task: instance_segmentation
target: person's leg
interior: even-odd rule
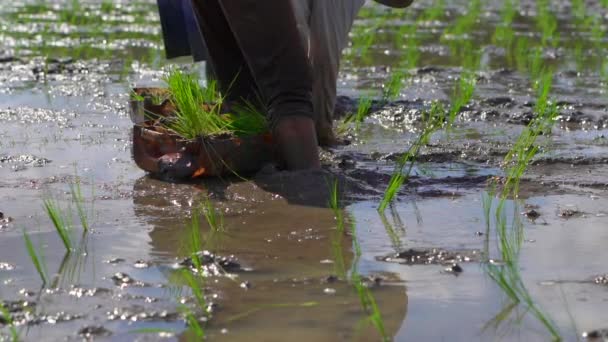
[[[350,30],[359,11],[364,4],[366,0],[313,0],[313,4],[310,22],[310,36],[311,46],[310,57],[314,74],[313,93],[313,102],[316,127],[319,141],[321,145],[333,145],[336,141],[333,131],[333,115],[335,107],[337,92],[337,79],[339,74],[340,60],[342,53],[348,42]]]
[[[228,102],[236,102],[243,99],[251,101],[255,100],[256,89],[255,82],[244,57],[230,27],[218,0],[191,0],[197,13],[196,18],[207,48],[208,58],[207,62],[211,70]]]
[[[291,2],[283,0],[219,0],[226,18],[247,63],[268,110],[275,139],[280,153],[289,169],[320,168],[313,117],[312,94],[312,72],[303,42],[299,34]]]

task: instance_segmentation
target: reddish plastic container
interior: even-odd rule
[[[153,120],[146,120],[146,113],[152,113],[158,116],[170,116],[174,109],[173,105],[167,100],[159,105],[153,105],[152,97],[161,98],[167,94],[166,90],[158,88],[134,88],[134,92],[144,100],[130,100],[131,118],[134,123],[133,134],[133,158],[138,167],[154,175],[162,178],[183,180],[195,178],[250,174],[259,170],[267,163],[273,160],[273,144],[271,134],[266,134],[243,137],[225,136],[202,137],[195,139],[185,139],[164,129],[160,126],[155,126]]]

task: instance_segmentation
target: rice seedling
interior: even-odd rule
[[[475,75],[471,72],[467,70],[463,70],[461,74],[460,79],[455,88],[453,94],[449,111],[447,117],[447,125],[448,129],[452,127],[456,120],[457,116],[465,105],[469,103],[475,90],[476,83],[476,79]]]
[[[356,131],[359,131],[363,122],[370,112],[372,104],[373,103],[371,97],[363,96],[359,98],[356,114],[355,112],[349,115],[343,120],[340,123],[337,129],[338,134],[343,134],[347,132],[349,128],[350,124],[354,122]]]
[[[519,255],[524,237],[524,228],[520,218],[518,205],[514,205],[512,218],[510,223],[505,212],[507,198],[518,198],[520,180],[532,159],[537,153],[539,149],[535,144],[538,136],[542,134],[549,134],[556,117],[556,106],[549,103],[549,95],[553,76],[551,72],[544,72],[539,81],[538,98],[535,108],[536,116],[523,131],[505,158],[504,163],[507,167],[506,176],[500,197],[495,210],[494,220],[498,239],[498,248],[501,258],[501,263],[495,263],[490,260],[486,265],[487,272],[490,277],[505,293],[511,302],[505,309],[494,318],[494,323],[498,324],[507,317],[515,306],[522,304],[526,306],[527,311],[533,314],[539,322],[544,325],[551,335],[553,340],[561,340],[561,336],[555,325],[536,303],[527,289],[520,273]],[[486,232],[490,231],[490,213],[495,184],[491,184],[492,188],[485,194],[482,200],[486,222]],[[489,254],[489,246],[486,246],[486,254]]]
[[[402,154],[397,163],[386,190],[378,208],[378,212],[384,212],[388,206],[394,199],[402,186],[408,179],[414,166],[417,157],[422,147],[428,144],[432,134],[441,128],[445,120],[445,110],[440,102],[435,101],[430,108],[423,116],[422,131],[416,140],[405,153]]]
[[[355,257],[353,262],[353,266],[350,277],[351,282],[358,296],[363,311],[367,314],[366,321],[373,326],[380,335],[382,341],[390,341],[390,337],[386,331],[383,318],[374,296],[369,287],[364,284],[363,279],[359,274],[357,265],[362,254],[360,245],[357,237],[354,219],[351,228]]]
[[[76,182],[70,184],[70,191],[73,203],[75,204],[80,221],[82,227],[85,232],[89,230],[89,225],[88,218],[89,216],[84,206],[84,198],[81,190],[81,186],[79,178],[77,178]]]
[[[403,87],[403,83],[406,78],[405,72],[403,69],[393,70],[389,79],[388,83],[384,85],[382,100],[385,104],[386,103],[396,100],[400,95],[401,91]]]
[[[207,302],[205,298],[203,288],[200,282],[203,278],[199,277],[195,277],[187,270],[182,270],[180,276],[190,290],[195,300],[197,308],[202,311],[204,316],[208,316],[207,307]],[[182,305],[180,308],[188,326],[197,339],[201,340],[205,338],[205,330],[202,326],[195,312],[186,305]]]
[[[501,23],[497,26],[492,38],[492,42],[497,45],[505,48],[505,52],[510,64],[512,59],[511,51],[512,51],[515,38],[515,32],[512,27],[513,22],[516,15],[517,11],[513,2],[515,0],[505,0],[504,5],[501,11]]]
[[[13,321],[12,315],[11,315],[10,311],[6,308],[2,302],[1,300],[0,302],[0,324],[2,324],[8,327],[10,335],[10,339],[9,340],[13,342],[17,342],[20,341],[19,333]]]
[[[371,324],[380,334],[383,341],[391,340],[386,332],[382,315],[370,288],[365,285],[362,278],[358,272],[357,264],[362,253],[357,237],[356,227],[354,222],[351,218],[351,232],[355,257],[353,263],[353,267],[350,276],[350,280],[359,298],[362,309],[367,314],[365,321]],[[334,253],[334,263],[339,276],[346,276],[343,252],[340,241],[344,238],[345,222],[341,208],[340,210],[338,182],[334,181],[331,186],[329,205],[334,212],[336,218],[337,232],[332,239],[332,246]]]
[[[550,4],[549,0],[536,0],[537,9],[536,24],[541,33],[541,45],[544,47],[549,45],[550,42],[553,47],[555,47],[558,45],[560,40],[557,31],[558,25],[557,20],[555,16],[550,10]]]
[[[386,21],[386,17],[379,17],[381,18],[376,18],[372,21],[371,25],[365,25],[357,26],[353,29],[352,46],[351,53],[355,55],[360,57],[364,61],[368,59],[370,49],[374,43],[378,32],[380,28],[384,25]]]
[[[88,244],[88,238],[87,231],[83,231],[81,239],[74,252],[75,253],[66,253],[62,261],[54,279],[51,285],[51,288],[65,288],[80,282],[80,278],[85,270],[86,264],[89,257]]]
[[[218,91],[216,81],[209,81],[206,87],[202,87],[197,76],[173,69],[165,79],[173,102],[176,106],[175,117],[170,119],[166,125],[171,130],[183,137],[189,139],[193,139],[203,136],[211,136],[223,134],[249,135],[262,133],[268,131],[268,124],[264,113],[253,104],[248,102],[233,106],[233,113],[222,115],[221,110],[224,99]]]
[[[445,0],[435,0],[432,5],[427,8],[421,15],[419,21],[420,22],[424,21],[429,22],[437,21],[443,18],[445,14]]]
[[[469,35],[477,24],[477,22],[482,10],[482,4],[480,0],[472,0],[470,1],[465,15],[462,16],[457,19],[454,24],[447,28],[441,38],[442,41],[449,40],[455,40],[468,39]]]
[[[389,221],[385,214],[386,213],[379,213],[380,218],[383,225],[390,239],[392,244],[395,251],[398,252],[400,251],[403,245],[403,243],[399,235],[392,224]]]
[[[100,9],[100,10],[102,13],[109,14],[113,12],[114,8],[113,0],[104,0],[101,2]]]
[[[264,113],[265,111],[260,110],[256,105],[248,101],[244,101],[243,103],[233,106],[232,112],[229,116],[230,120],[229,127],[234,134],[238,136],[247,136],[260,134],[268,132],[268,122]]]
[[[43,283],[43,286],[47,284],[48,280],[46,268],[46,264],[44,262],[44,258],[41,252],[38,253],[32,242],[30,237],[24,229],[23,232],[23,236],[27,252],[35,268]]]
[[[65,248],[68,253],[72,250],[71,231],[72,222],[70,213],[67,213],[62,210],[58,202],[54,198],[49,196],[49,197],[43,199],[44,208],[48,216],[51,220],[55,229],[63,244]]]
[[[175,118],[168,123],[166,126],[184,138],[193,139],[202,135],[209,136],[216,135],[228,132],[228,124],[220,114],[221,100],[218,104],[219,97],[213,91],[212,87],[202,88],[196,75],[183,73],[174,68],[165,79],[167,83],[174,103],[177,109],[175,113]],[[203,108],[203,104],[209,104],[210,108],[207,109]]]

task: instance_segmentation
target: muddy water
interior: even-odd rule
[[[226,274],[211,275],[204,285],[213,316],[205,327],[208,338],[220,340],[379,340],[377,332],[364,321],[366,317],[350,282],[336,275],[337,245],[348,269],[357,268],[371,288],[382,313],[387,334],[398,340],[549,340],[549,333],[521,307],[497,325],[493,319],[510,301],[485,272],[483,250],[489,245],[491,258],[497,257],[495,232],[486,233],[481,197],[489,177],[501,175],[500,161],[530,118],[534,97],[527,77],[491,40],[503,2],[484,2],[482,14],[469,37],[483,50],[476,91],[453,132],[436,134],[423,152],[412,178],[384,217],[375,210],[399,152],[406,150],[416,137],[421,112],[431,99],[448,100],[461,62],[440,34],[466,11],[467,1],[449,2],[441,19],[423,24],[417,33],[421,58],[396,102],[377,108],[351,139],[353,144],[322,152],[326,167],[350,186],[344,202],[363,252],[359,260],[354,255],[351,235],[336,241],[334,212],[327,208],[327,173],[284,174],[267,170],[250,181],[219,180],[190,184],[170,184],[149,178],[131,162],[127,91],[131,85],[159,85],[165,67],[154,2],[121,2],[109,9],[96,2],[82,4],[78,12],[62,11],[66,4],[13,1],[0,7],[0,239],[0,297],[12,312],[22,340],[76,340],[89,337],[113,341],[190,339],[179,303],[193,304],[190,291],[179,279],[175,265],[185,257],[184,245],[192,209],[208,196],[223,215],[226,232],[207,248],[239,264]],[[605,282],[608,234],[607,103],[606,85],[599,72],[606,50],[605,35],[597,42],[571,17],[570,3],[552,1],[551,9],[558,20],[561,44],[544,50],[544,62],[557,67],[553,95],[560,103],[560,120],[522,181],[520,199],[508,202],[506,212],[523,220],[526,232],[519,267],[534,301],[548,314],[566,340],[574,340],[584,332],[608,327],[608,294]],[[360,94],[376,93],[402,60],[395,42],[396,32],[426,10],[431,2],[421,1],[400,17],[377,6],[367,6],[355,27],[371,27],[370,18],[386,18],[366,59],[356,53],[347,54],[340,83],[341,103],[350,106]],[[53,195],[65,208],[70,204],[69,185],[80,179],[92,230],[82,237],[74,215],[76,251],[67,256],[42,207],[42,199]],[[514,27],[516,34],[537,38],[534,2],[522,1]],[[50,280],[44,288],[26,251],[21,232],[26,230],[43,256]],[[598,13],[605,33],[607,10],[595,2],[588,2],[588,13]],[[449,272],[456,261],[463,272]]]

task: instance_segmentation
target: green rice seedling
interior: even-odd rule
[[[200,341],[205,340],[205,331],[194,312],[186,306],[182,306],[181,312],[185,317],[186,323],[190,331],[194,334],[195,340]]]
[[[541,33],[541,44],[543,47],[549,45],[549,42],[555,48],[559,43],[559,35],[557,32],[558,25],[557,20],[555,16],[550,10],[550,4],[549,0],[539,0],[536,2],[537,6],[537,10],[538,14],[536,18],[536,24]]]
[[[429,22],[441,20],[445,15],[445,0],[435,0],[432,5],[425,10],[420,17],[420,21],[425,21]]]
[[[351,226],[351,231],[353,242],[353,246],[355,257],[353,262],[353,266],[350,277],[351,282],[358,296],[363,311],[367,314],[366,321],[373,326],[380,335],[382,341],[391,341],[386,331],[384,321],[380,310],[370,288],[365,285],[362,278],[359,273],[357,265],[362,254],[360,245],[358,241],[356,227],[353,219]]]
[[[25,230],[23,230],[23,236],[27,252],[31,260],[43,283],[43,286],[47,284],[48,280],[45,263],[44,264],[44,259],[42,253],[37,253],[36,249],[33,244],[29,236]]]
[[[198,79],[195,75],[183,73],[177,69],[173,69],[165,79],[172,97],[172,99],[177,109],[174,120],[167,124],[167,127],[183,137],[189,139],[193,139],[202,135],[209,136],[221,134],[229,132],[229,123],[220,115],[221,99],[218,95],[212,92],[212,87],[204,88],[200,86]],[[202,104],[207,104],[212,107],[208,109],[204,109]]]
[[[188,270],[181,270],[180,276],[192,293],[196,302],[197,308],[202,311],[204,315],[208,315],[206,310],[207,306],[207,302],[205,297],[203,288],[200,282],[202,278],[200,277],[194,277]],[[201,325],[194,311],[185,305],[181,305],[181,310],[185,317],[187,325],[199,340],[205,339],[205,330]]]
[[[368,59],[370,49],[375,42],[377,33],[379,30],[385,23],[387,19],[386,17],[380,17],[373,20],[371,25],[365,26],[366,25],[357,26],[353,29],[352,48],[351,52],[360,57],[364,61]]]
[[[210,227],[211,231],[216,232],[223,232],[225,231],[223,215],[217,211],[214,207],[212,202],[207,198],[203,204],[205,218]]]
[[[445,110],[440,102],[434,102],[429,110],[424,114],[423,121],[423,128],[418,138],[402,156],[398,160],[393,173],[378,209],[379,212],[384,212],[388,206],[394,199],[402,186],[408,179],[414,166],[415,162],[420,151],[423,146],[427,145],[432,134],[441,128],[445,120]]]
[[[520,273],[519,258],[519,253],[523,239],[523,227],[517,209],[516,205],[514,209],[512,226],[509,229],[504,209],[505,198],[503,196],[496,210],[496,218],[499,246],[502,260],[500,264],[490,262],[486,264],[487,272],[490,277],[503,291],[511,301],[513,305],[524,304],[529,312],[531,313],[544,325],[551,335],[553,340],[557,341],[561,340],[561,335],[553,322],[548,318],[547,314],[540,309],[527,289]],[[507,315],[498,315],[498,319],[504,319]]]
[[[230,122],[229,127],[231,131],[238,136],[249,136],[262,134],[269,131],[268,121],[264,112],[251,102],[245,101],[244,103],[235,105],[233,108],[233,112],[230,116]]]
[[[403,245],[403,244],[399,235],[396,231],[394,227],[389,221],[385,214],[386,213],[379,213],[380,218],[383,225],[390,239],[392,244],[395,251],[398,252],[400,251]]]
[[[334,262],[334,270],[337,276],[341,278],[346,278],[346,268],[342,244],[345,233],[345,221],[344,214],[340,206],[340,202],[338,182],[337,180],[333,180],[330,185],[330,197],[328,203],[334,214],[334,217],[336,221],[336,231],[332,235],[331,241],[332,247],[332,251]]]
[[[359,274],[355,273],[351,276],[351,280],[360,300],[361,305],[364,311],[368,313],[367,321],[373,326],[380,335],[382,341],[389,341],[391,340],[387,333],[382,315],[374,297],[370,290],[363,282]]]
[[[359,129],[361,124],[370,112],[372,104],[372,102],[371,98],[363,96],[359,100],[356,113],[354,119],[357,126],[357,129]]]
[[[102,13],[109,14],[113,12],[114,8],[113,0],[103,0],[100,6],[100,9]]]
[[[581,24],[585,21],[587,16],[587,12],[586,5],[584,0],[571,0],[571,3],[572,13],[577,23]]]
[[[224,223],[224,218],[222,214],[216,210],[211,201],[207,198],[203,204],[203,207],[205,219],[210,228],[209,234],[206,239],[205,247],[208,248],[207,246],[211,244],[216,248],[220,244],[226,230]]]
[[[455,88],[453,93],[451,106],[447,117],[447,127],[450,129],[455,122],[458,115],[464,106],[468,104],[471,99],[473,94],[475,90],[476,83],[476,79],[475,75],[471,72],[467,70],[463,70],[461,74],[460,79]]]
[[[354,265],[350,277],[350,279],[359,298],[363,310],[367,315],[366,319],[380,334],[384,342],[390,340],[386,332],[383,319],[380,310],[370,289],[364,284],[356,266],[361,255],[361,248],[358,241],[355,223],[352,219],[351,232],[355,256]],[[341,241],[344,237],[345,225],[345,220],[340,205],[338,184],[335,180],[331,186],[329,204],[335,215],[337,226],[337,230],[332,239],[332,247],[334,254],[334,262],[337,274],[342,277],[346,274],[345,270],[344,259]]]
[[[359,131],[363,122],[370,112],[372,104],[373,103],[371,98],[367,96],[361,96],[358,101],[357,112],[349,115],[343,120],[341,122],[337,129],[338,134],[343,134],[348,131],[350,124],[354,122],[356,131]]]
[[[84,206],[84,198],[81,189],[80,181],[77,177],[76,183],[70,184],[70,191],[73,203],[75,204],[77,211],[82,227],[85,232],[89,230],[88,215]]]
[[[443,36],[441,37],[441,41],[458,39],[459,40],[467,37],[477,24],[477,22],[482,10],[482,4],[480,0],[471,0],[469,4],[466,14],[458,18],[453,25],[445,29]]]
[[[202,274],[202,262],[199,257],[198,252],[203,249],[203,244],[200,229],[201,225],[200,224],[199,214],[198,210],[194,210],[192,214],[190,225],[188,227],[188,234],[185,243],[187,253],[191,259],[194,266],[196,270],[199,274]]]
[[[59,204],[53,197],[48,197],[43,199],[44,208],[47,214],[51,220],[55,229],[68,253],[72,250],[72,244],[70,232],[71,230],[71,215],[65,212],[60,208]]]
[[[522,73],[527,71],[529,58],[528,59],[529,53],[529,43],[527,38],[523,37],[518,37],[515,42],[514,50],[513,55],[514,53],[515,63],[518,71],[522,72]]]
[[[331,185],[330,192],[330,196],[329,205],[333,212],[337,223],[337,229],[340,234],[344,234],[344,216],[342,211],[340,207],[339,190],[338,181],[334,180]]]
[[[87,231],[83,231],[80,241],[75,249],[74,253],[66,253],[60,265],[57,275],[53,280],[50,288],[66,288],[74,284],[80,283],[80,279],[85,269],[89,255],[88,246],[89,236],[87,235]]]
[[[0,315],[1,320],[0,321],[3,321],[4,325],[8,326],[8,327],[10,334],[10,341],[15,342],[16,342],[20,341],[19,334],[16,327],[15,326],[12,316],[10,312],[4,305],[1,300],[0,302],[0,311],[1,317]]]
[[[403,83],[406,78],[405,72],[402,68],[398,70],[394,70],[391,75],[387,84],[384,85],[382,100],[385,103],[396,100],[400,95],[401,91],[403,87]]]
[[[202,136],[210,136],[222,134],[234,134],[238,136],[243,136],[260,134],[268,131],[268,124],[265,114],[257,106],[250,102],[234,105],[232,113],[223,116],[220,111],[224,99],[218,91],[216,81],[209,81],[206,87],[201,86],[197,77],[192,74],[186,74],[174,68],[165,79],[168,85],[172,100],[176,106],[175,117],[166,126],[184,138],[192,139]]]
[[[501,11],[501,23],[497,26],[492,38],[492,42],[497,45],[505,48],[505,53],[508,59],[510,65],[512,58],[511,51],[512,51],[515,38],[515,32],[512,27],[513,22],[516,15],[517,11],[513,2],[515,0],[505,0],[504,5]]]
[[[540,134],[549,134],[557,113],[555,105],[550,104],[549,97],[553,75],[550,71],[546,71],[539,77],[538,96],[535,112],[536,116],[524,130],[505,158],[504,163],[507,167],[506,173],[506,179],[503,185],[501,196],[496,208],[494,219],[498,238],[498,248],[502,259],[500,264],[491,262],[486,263],[487,272],[490,277],[503,291],[512,302],[492,320],[498,324],[507,317],[515,306],[521,304],[526,306],[526,312],[532,313],[545,327],[550,333],[553,340],[561,340],[561,336],[555,325],[548,316],[535,302],[526,287],[520,273],[519,255],[524,237],[523,225],[519,214],[518,205],[514,206],[510,227],[505,211],[506,198],[518,198],[520,180],[530,162],[539,150],[535,145],[537,138]],[[489,232],[491,200],[489,194],[484,196],[483,202],[487,230]],[[493,193],[494,185],[492,185],[492,190],[488,193]],[[486,254],[490,248],[486,246]]]

